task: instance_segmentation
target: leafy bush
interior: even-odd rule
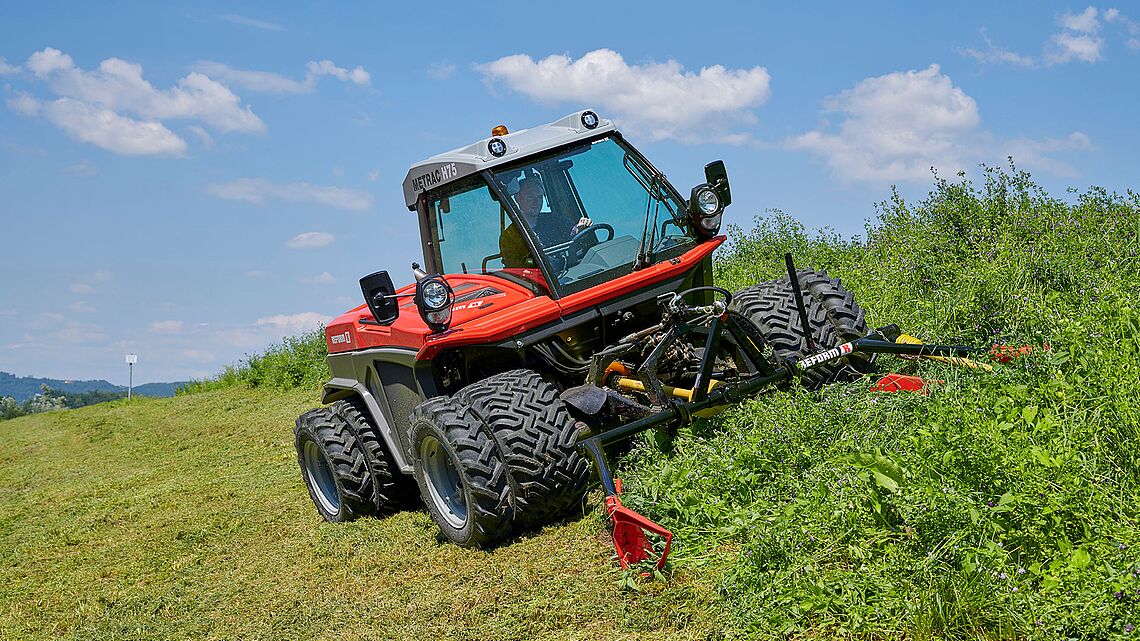
[[[857,294],[873,325],[893,322],[927,341],[1031,344],[1036,351],[987,375],[934,363],[881,358],[881,368],[944,381],[928,396],[872,393],[869,379],[812,393],[795,387],[763,396],[680,433],[667,453],[640,441],[624,464],[625,503],[672,527],[679,536],[673,565],[717,574],[738,626],[750,636],[849,636],[859,638],[1126,638],[1140,622],[1140,414],[1134,404],[1140,393],[1140,273],[1137,261],[1139,196],[1118,196],[1097,188],[1074,194],[1073,204],[1048,195],[1023,172],[987,169],[982,184],[937,180],[928,198],[912,205],[895,193],[867,228],[866,239],[845,240],[827,231],[813,235],[780,211],[759,220],[750,232],[734,229],[716,264],[720,283],[735,288],[781,275],[783,252],[793,250],[799,264],[825,269]]]
[[[324,330],[322,328],[297,336],[284,338],[280,343],[273,345],[261,354],[249,355],[239,364],[227,367],[222,373],[213,378],[189,383],[178,390],[179,395],[222,388],[240,384],[251,388],[264,387],[275,389],[314,388],[327,381],[329,376],[326,360],[327,348]]]

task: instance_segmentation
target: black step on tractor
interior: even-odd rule
[[[332,522],[388,513],[422,502],[445,540],[464,546],[495,546],[519,532],[580,512],[587,491],[600,480],[621,566],[649,561],[663,567],[672,537],[667,529],[622,506],[608,456],[614,445],[648,429],[670,429],[727,408],[767,388],[798,379],[811,387],[872,373],[876,353],[938,358],[970,366],[968,347],[921,344],[892,326],[870,330],[851,292],[824,272],[796,269],[789,254],[786,277],[730,292],[713,284],[712,253],[725,239],[718,232],[732,193],[723,162],[707,164],[704,181],[684,196],[605,119],[586,109],[546,125],[512,133],[499,125],[490,137],[413,165],[404,182],[405,205],[418,217],[425,267],[413,264],[414,282],[397,289],[386,271],[361,278],[364,303],[333,320],[326,329],[331,377],[322,394],[323,407],[306,413],[296,421],[295,442],[302,475],[319,515]]]

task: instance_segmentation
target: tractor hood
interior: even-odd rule
[[[455,293],[452,322],[448,331],[433,334],[422,319],[414,303],[415,283],[399,288],[397,293],[401,298],[399,318],[389,325],[377,325],[367,306],[361,305],[332,320],[326,327],[326,340],[330,354],[377,347],[399,347],[420,350],[430,341],[462,332],[464,325],[492,313],[500,317],[508,315],[507,309],[523,305],[528,315],[548,306],[557,315],[557,305],[546,296],[538,297],[531,290],[507,280],[493,276],[460,274],[445,277]]]
[[[332,320],[326,327],[326,341],[330,354],[374,348],[393,348],[417,351],[417,359],[429,359],[444,348],[500,342],[603,303],[615,301],[652,285],[678,277],[700,266],[725,239],[721,236],[699,244],[684,254],[555,301],[546,295],[537,295],[527,287],[496,276],[469,274],[445,275],[455,294],[452,323],[447,331],[433,333],[424,323],[413,301],[414,283],[399,289],[396,294],[407,297],[401,300],[399,318],[389,325],[377,325],[366,305],[361,305]]]

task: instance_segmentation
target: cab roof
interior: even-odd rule
[[[488,137],[466,146],[434,156],[413,165],[409,170],[403,182],[404,198],[409,209],[414,210],[420,193],[441,185],[479,172],[582,139],[616,129],[610,120],[600,118],[593,110],[581,110],[547,124],[498,136]],[[593,127],[587,125],[594,121]]]

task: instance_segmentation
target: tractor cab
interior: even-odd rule
[[[587,109],[541,127],[509,133],[505,127],[496,127],[492,136],[469,146],[430,158],[412,167],[403,185],[408,206],[419,214],[425,264],[429,274],[488,274],[529,287],[536,293],[558,299],[680,255],[718,233],[723,207],[729,203],[728,181],[719,162],[711,166],[710,183],[694,189],[693,208],[654,166],[622,138],[611,123]]]

